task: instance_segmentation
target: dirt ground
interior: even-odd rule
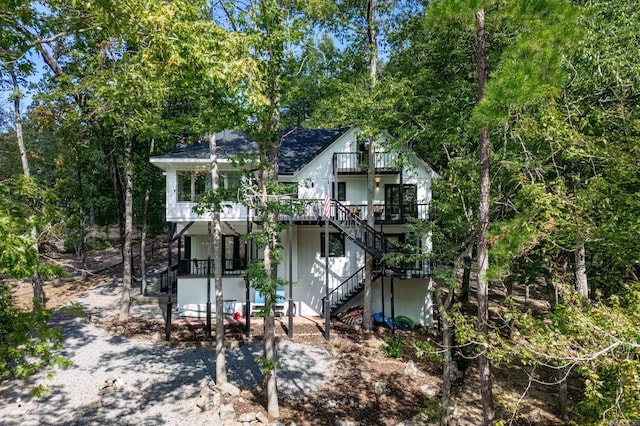
[[[390,330],[382,327],[371,333],[365,333],[337,321],[332,322],[330,342],[324,340],[324,321],[317,318],[296,317],[292,341],[313,345],[330,345],[338,359],[327,386],[312,398],[286,398],[280,400],[281,421],[287,424],[295,420],[297,425],[320,425],[335,424],[339,420],[356,422],[360,425],[395,425],[412,418],[416,419],[414,424],[433,424],[415,417],[423,414],[432,419],[437,418],[441,372],[441,366],[419,356],[410,343],[429,339],[428,330],[397,331],[406,341],[402,358],[392,358],[385,355],[381,348],[390,336]],[[563,424],[557,416],[557,388],[542,386],[532,386],[524,393],[528,383],[526,373],[517,365],[494,366],[494,395],[498,403],[498,417],[507,420],[507,424],[546,425]],[[88,290],[104,285],[106,279],[121,274],[120,251],[113,248],[89,253],[88,266],[93,271],[85,282],[79,279],[79,262],[74,256],[51,253],[47,255],[72,273],[69,278],[47,281],[45,288],[48,308],[55,309],[75,299]],[[456,420],[459,425],[474,425],[482,423],[477,369],[472,365],[465,371],[464,378],[456,383],[453,390]],[[158,340],[158,344],[187,348],[214,347],[212,338],[205,337],[203,321],[175,321],[172,327],[171,341]],[[132,318],[126,325],[106,322],[103,327],[114,329],[119,326],[119,334],[131,338],[150,339],[155,335],[164,336],[164,321]],[[229,344],[242,344],[246,339],[243,321],[228,320],[226,335]],[[30,283],[14,283],[14,297],[20,306],[29,307],[32,294]],[[263,395],[259,389],[246,397],[240,410],[255,411],[264,406]],[[277,339],[287,339],[288,318],[277,318]],[[252,320],[251,339],[260,339],[263,334],[261,320]],[[423,375],[408,375],[404,372],[408,361],[413,361]],[[384,395],[374,393],[374,383],[385,383]],[[158,249],[155,259],[160,264],[166,261],[166,254]]]

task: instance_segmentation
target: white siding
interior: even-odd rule
[[[203,318],[206,316],[207,288],[207,279],[198,277],[179,277],[178,281],[177,300],[179,315]],[[245,280],[241,277],[225,277],[223,280],[223,298],[228,301],[235,300],[233,307],[235,312],[239,312],[244,316],[242,305],[245,298]],[[211,297],[211,310],[215,313],[215,293],[214,289],[215,283],[213,277],[211,277],[210,285]]]
[[[320,237],[325,227],[313,226],[294,226],[293,241],[293,260],[289,256],[288,240],[286,226],[280,237],[283,244],[282,261],[278,268],[278,276],[288,282],[289,278],[289,263],[293,268],[293,299],[297,307],[297,315],[317,315],[322,312],[322,299],[325,295],[325,258],[320,256]],[[331,194],[331,183],[335,181],[332,164],[333,152],[357,152],[356,129],[351,129],[293,176],[282,176],[280,180],[299,182],[299,198],[322,199]],[[190,221],[196,222],[187,233],[192,236],[192,258],[207,259],[207,247],[206,222],[211,219],[205,216],[200,217],[192,211],[195,203],[177,201],[177,185],[176,170],[197,170],[207,165],[205,161],[180,164],[163,164],[166,174],[167,221],[186,223]],[[395,279],[395,314],[406,316],[423,325],[431,324],[432,316],[431,293],[426,279],[399,280]],[[334,288],[364,265],[364,251],[345,237],[345,257],[329,257],[329,290]],[[207,290],[206,277],[180,277],[178,283],[178,304],[180,309],[192,308],[194,314],[205,312]],[[424,163],[417,161],[417,167],[403,169],[402,183],[417,185],[417,204],[428,204],[431,200],[431,180],[435,173]],[[366,175],[340,175],[337,181],[346,183],[346,204],[366,205],[367,185]],[[239,204],[224,209],[221,216],[224,232],[235,229],[245,233],[246,227],[247,209]],[[236,300],[235,310],[244,314],[241,306],[245,301],[245,282],[243,277],[223,277],[224,300]],[[397,174],[377,175],[380,184],[374,193],[374,204],[384,204],[384,189],[386,184],[399,184],[401,180]],[[374,313],[382,310],[381,293],[381,279],[374,284]],[[389,278],[385,277],[385,314],[390,316],[389,293]],[[384,225],[384,233],[402,233],[405,228],[401,225]],[[424,237],[423,246],[427,251],[431,249],[430,237]],[[362,304],[361,294],[352,304]],[[288,284],[285,288],[286,299],[290,298]],[[252,288],[250,297],[253,301],[255,292]],[[328,232],[338,232],[330,227]]]

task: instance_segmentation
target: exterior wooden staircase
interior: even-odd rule
[[[384,264],[383,255],[396,253],[405,254],[403,248],[388,240],[384,234],[376,230],[358,216],[352,213],[346,206],[335,200],[331,200],[329,221],[332,226],[343,234],[361,248],[373,256],[375,264],[371,282],[373,283],[383,275],[384,268],[390,269],[397,273],[404,274],[412,266],[407,264]],[[363,267],[346,279],[329,293],[328,297],[330,310],[329,315],[334,316],[348,303],[364,289],[365,275],[365,268]],[[324,297],[322,307],[326,306]]]

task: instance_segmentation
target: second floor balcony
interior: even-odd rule
[[[412,218],[425,220],[429,219],[429,205],[425,203],[397,203],[373,204],[373,214],[376,224],[401,224],[409,222]],[[306,222],[319,220],[323,217],[325,200],[315,199],[317,200],[305,200],[301,204],[300,211],[291,217],[295,222]],[[367,221],[368,206],[365,204],[347,204],[343,206],[350,213],[356,216],[363,221]],[[336,203],[341,204],[332,199],[329,209],[329,215],[335,219],[337,210]],[[280,214],[280,219],[284,221],[288,221],[290,217],[284,214]]]
[[[366,174],[368,166],[368,156],[366,152],[337,152],[333,154],[333,173],[342,174]],[[398,154],[387,152],[376,152],[374,160],[375,168],[375,173],[380,174],[385,174],[398,173],[399,169],[397,164]]]

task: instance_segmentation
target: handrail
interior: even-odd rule
[[[339,285],[330,292],[327,296],[323,297],[323,306],[325,306],[324,302],[325,302],[328,296],[330,307],[334,305],[339,299],[343,298],[345,294],[349,293],[358,287],[364,281],[365,275],[365,267],[362,267],[347,278]]]
[[[332,159],[333,173],[365,173],[368,166],[367,161],[367,157],[363,152],[360,151],[356,152],[339,152],[333,153]],[[397,162],[399,154],[395,153],[382,151],[376,151],[374,154],[374,165],[376,172],[398,172],[399,170]]]
[[[211,271],[207,270],[209,264],[208,259],[180,259],[177,268],[177,276],[207,276],[210,271],[211,276],[213,273],[213,266],[214,262],[212,258],[211,263]],[[245,273],[246,267],[246,259],[227,258],[223,260],[224,262],[224,267],[222,274],[227,276],[232,275],[241,275]]]
[[[350,211],[348,207],[335,200],[331,200],[335,208],[331,217],[335,226],[342,227],[346,225],[345,234],[352,237],[353,242],[360,243],[361,247],[368,251],[376,257],[380,257],[385,254],[396,253],[405,253],[402,248],[388,240],[384,234],[376,230],[357,215]],[[361,228],[360,235],[350,235],[348,229],[353,228],[353,223]]]
[[[332,223],[343,231],[352,240],[376,257],[380,257],[385,253],[386,239],[383,235],[353,213],[344,205],[336,200],[332,200],[332,210],[331,215]]]
[[[342,306],[363,289],[366,276],[366,272],[365,267],[362,267],[346,279],[329,293],[329,295],[322,298],[323,314],[326,300],[329,300],[330,314],[333,310]],[[373,274],[371,282],[375,282],[382,274],[382,270],[376,270]]]

